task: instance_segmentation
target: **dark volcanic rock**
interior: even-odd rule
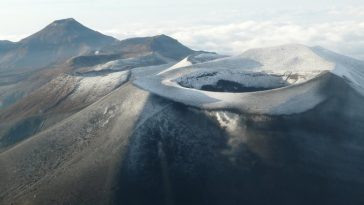
[[[364,168],[362,161],[364,154],[362,147],[364,143],[363,135],[364,111],[361,106],[364,99],[341,79],[333,77],[326,89],[327,100],[312,110],[299,114],[278,116],[254,115],[221,110],[217,111],[209,111],[199,110],[152,95],[129,84],[122,86],[111,94],[54,127],[45,131],[8,151],[0,154],[0,192],[1,202],[40,204],[59,203],[84,204],[256,204],[362,204],[364,200],[362,193],[364,186],[364,179],[361,172]],[[14,192],[22,195],[13,195]]]

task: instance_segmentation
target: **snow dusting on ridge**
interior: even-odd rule
[[[357,90],[364,85],[363,63],[346,57],[342,60],[322,54],[323,52],[301,45],[293,44],[275,47],[254,49],[249,50],[238,56],[219,59],[211,61],[188,65],[187,59],[156,76],[150,76],[146,78],[140,78],[134,81],[136,85],[151,92],[169,99],[189,105],[205,109],[234,109],[250,113],[270,114],[274,115],[300,113],[309,110],[325,100],[322,90],[329,79],[328,74],[330,72],[349,81],[351,86]],[[219,80],[228,80],[248,86],[272,88],[270,90],[246,93],[214,92],[200,90],[203,85],[215,85]]]

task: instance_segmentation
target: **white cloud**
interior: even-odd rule
[[[196,4],[196,8],[185,7],[173,9],[161,3],[168,13],[147,9],[142,11],[143,15],[139,13],[126,15],[129,12],[120,12],[119,7],[125,5],[113,0],[115,6],[114,10],[104,9],[109,15],[101,13],[97,15],[79,14],[80,10],[76,9],[78,14],[82,17],[80,21],[91,28],[116,37],[120,39],[139,36],[150,36],[164,33],[173,37],[190,47],[199,50],[206,50],[229,54],[238,54],[249,48],[271,46],[288,43],[299,43],[309,45],[319,45],[338,52],[364,60],[364,6],[348,2],[330,4],[310,0],[312,7],[300,7],[290,1],[295,7],[281,8],[283,4],[269,1],[272,5],[261,8],[253,4],[249,6],[242,1],[234,0],[230,1],[240,4],[228,4],[220,5],[221,1],[212,1],[220,3],[211,8],[205,6],[206,2],[202,5]],[[13,35],[28,32],[27,26],[29,22],[21,24],[3,21],[1,25],[0,39],[19,40],[27,35]],[[32,33],[41,28],[44,22],[38,24],[28,34]],[[4,8],[0,15],[7,16],[13,14],[5,12],[9,10]],[[37,23],[41,18],[34,18],[35,13],[43,14],[43,12],[30,12]],[[63,4],[72,2],[71,0],[63,0],[58,3]],[[110,5],[98,0],[99,5]],[[134,7],[130,7],[127,11],[136,11]],[[189,4],[194,4],[195,1],[189,0]],[[59,10],[64,15],[64,9]],[[158,0],[159,4],[165,0]],[[145,2],[138,1],[138,5]],[[22,20],[29,19],[23,16]],[[83,0],[78,4],[87,2]],[[150,6],[155,5],[154,0]],[[14,0],[17,2],[26,0]],[[321,7],[316,4],[321,3]],[[15,26],[10,28],[6,26]],[[210,0],[208,4],[212,4]],[[236,6],[241,4],[244,6]],[[149,12],[153,11],[153,15]],[[122,17],[117,16],[122,14]]]
[[[348,6],[349,7],[341,8],[337,8],[337,7],[329,9],[328,14],[335,16],[341,16],[339,17],[348,16],[346,17],[350,16],[351,18],[356,17],[364,17],[364,11],[362,6],[358,7]]]
[[[364,60],[364,21],[352,21],[308,24],[286,23],[279,23],[271,21],[243,21],[241,22],[228,24],[196,26],[175,26],[168,25],[152,27],[135,27],[129,30],[132,32],[118,32],[118,29],[105,32],[122,39],[135,36],[149,36],[163,33],[171,36],[177,39],[183,43],[195,49],[213,51],[230,54],[238,54],[250,48],[271,46],[289,43],[299,43],[311,46],[319,45],[338,52]]]
[[[0,35],[0,40],[7,40],[15,42],[20,40],[21,39],[25,38],[26,36],[25,34],[21,35],[11,35],[3,34],[5,35]]]

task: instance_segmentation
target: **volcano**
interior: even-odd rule
[[[364,171],[364,111],[363,106],[364,62],[332,52],[320,47],[308,47],[301,45],[284,45],[276,47],[252,49],[234,57],[218,56],[212,54],[181,58],[179,63],[136,67],[126,70],[114,69],[112,73],[100,74],[95,79],[94,73],[64,76],[52,84],[68,81],[72,82],[60,101],[52,101],[54,97],[42,98],[41,104],[48,105],[49,110],[36,122],[25,124],[22,129],[35,128],[41,130],[14,143],[9,136],[0,139],[3,146],[0,155],[0,203],[5,204],[223,204],[363,204]],[[24,104],[16,117],[20,118],[25,111],[35,114],[39,109],[35,100],[30,105]],[[35,98],[56,93],[60,90],[52,86],[52,90],[43,88]],[[20,132],[19,127],[8,133]],[[96,96],[89,100],[88,95]],[[61,116],[63,110],[68,114]],[[96,95],[102,91],[104,95]],[[79,106],[86,102],[87,106]]]

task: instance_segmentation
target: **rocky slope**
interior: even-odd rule
[[[73,19],[65,19],[59,20],[53,22],[40,31],[16,43],[11,44],[11,48],[9,48],[9,42],[7,49],[0,54],[0,71],[5,72],[13,73],[16,72],[33,70],[48,66],[52,63],[64,61],[72,57],[80,55],[88,52],[117,42],[117,40],[113,38],[92,30],[84,26],[75,20]]]
[[[164,35],[127,39],[120,41],[92,30],[84,26],[73,19],[64,19],[55,21],[40,31],[18,42],[0,41],[0,110],[10,106],[59,75],[65,73],[71,74],[76,73],[85,73],[103,70],[107,72],[114,70],[125,70],[137,67],[166,64],[175,62],[195,52],[180,43],[174,39]]]
[[[362,62],[321,49],[293,45],[280,47],[252,50],[240,56],[207,62],[163,72],[167,67],[156,66],[144,68],[134,68],[128,81],[105,96],[42,131],[0,153],[0,203],[5,204],[285,204],[363,204],[364,179],[362,174],[364,151],[364,122],[363,95],[358,88],[362,85],[360,79],[364,68]],[[234,70],[260,72],[268,69],[278,75],[284,69],[297,72],[320,71],[318,75],[310,75],[310,79],[299,82],[288,81],[291,85],[281,88],[255,92],[249,94],[214,91],[206,98],[206,91],[165,83],[201,69],[207,71]],[[163,86],[164,92],[159,92],[158,86]],[[339,68],[343,72],[338,73],[333,68]],[[307,99],[307,93],[313,95]],[[258,102],[253,105],[246,102]],[[236,100],[237,104],[228,103]],[[286,79],[293,78],[290,74]]]

